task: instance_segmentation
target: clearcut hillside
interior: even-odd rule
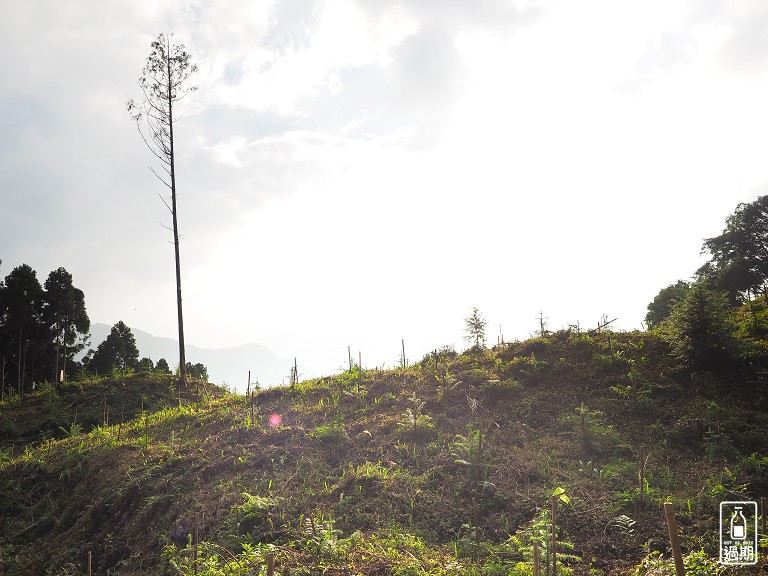
[[[68,384],[60,391],[52,387],[0,404],[0,574],[85,574],[90,551],[93,574],[174,574],[243,575],[260,573],[271,551],[279,574],[470,575],[534,574],[533,541],[539,542],[542,575],[551,556],[552,500],[556,500],[557,574],[673,574],[662,503],[673,502],[689,573],[717,574],[719,503],[724,500],[755,500],[768,495],[768,365],[758,351],[705,371],[683,368],[662,336],[653,332],[616,333],[563,331],[541,338],[467,351],[438,350],[413,365],[382,371],[353,368],[345,373],[246,395],[232,394],[210,385],[179,392],[170,376],[135,375]],[[764,556],[758,566],[728,573],[767,574]]]

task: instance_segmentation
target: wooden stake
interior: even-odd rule
[[[267,576],[274,576],[274,564],[275,566],[274,557],[274,551],[269,551],[267,557]]]
[[[359,355],[358,364],[359,368],[357,384],[357,394],[359,397],[360,393],[360,387],[361,383],[362,369],[361,352],[359,350]]]
[[[352,370],[352,363],[351,348],[352,347],[348,346],[348,350],[349,368],[350,373]]]
[[[675,563],[676,576],[683,576],[685,574],[678,533],[678,530],[675,518],[673,504],[669,502],[664,502],[664,511],[667,524],[672,551]]]
[[[406,360],[404,343],[404,339],[401,339],[402,349],[402,367],[405,368],[407,364]]]
[[[87,574],[88,576],[92,576],[92,552],[88,550],[87,561]]]
[[[534,540],[533,543],[533,552],[534,572],[534,576],[540,576],[540,572],[539,549],[539,545],[538,541]]]
[[[645,469],[645,446],[640,446],[639,457],[639,487],[640,503],[642,507],[644,498],[644,489],[645,485],[644,481]]]
[[[478,549],[479,533],[479,521],[477,507],[477,500],[473,494],[472,501],[472,524],[474,539],[474,545],[472,549],[472,557],[475,561],[477,558]]]
[[[249,369],[248,374],[247,392],[247,396],[251,395],[250,394],[251,376],[251,372]]]
[[[124,405],[125,404],[121,405],[120,419],[118,431],[117,442],[119,443],[121,437],[121,433],[123,425],[124,417]]]
[[[556,496],[552,496],[552,501],[551,505],[552,509],[551,513],[552,519],[551,549],[552,567],[552,576],[556,576],[557,573],[556,568],[556,520],[557,498]]]
[[[193,556],[194,573],[197,574],[198,572],[198,553],[199,533],[200,513],[196,511],[194,519],[193,535],[194,557]]]

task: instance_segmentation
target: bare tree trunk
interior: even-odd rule
[[[62,377],[61,379],[62,383],[65,380],[66,376],[66,370],[67,350],[67,346],[65,341],[64,344],[64,353],[62,359],[62,364],[61,373]],[[57,378],[59,377],[59,373],[57,373]]]
[[[153,51],[148,58],[139,81],[146,100],[141,105],[130,99],[127,104],[128,111],[136,122],[143,140],[152,153],[162,163],[162,167],[168,178],[159,175],[151,168],[152,173],[171,191],[171,206],[163,199],[172,216],[176,282],[179,347],[179,384],[187,387],[187,365],[185,351],[180,263],[180,251],[176,187],[173,103],[183,98],[187,93],[197,88],[193,86],[185,86],[186,81],[197,72],[197,65],[191,63],[189,54],[185,51],[183,45],[172,45],[171,36],[160,34],[152,44]],[[144,123],[146,128],[142,129]]]
[[[29,334],[24,343],[23,361],[22,368],[22,377],[21,379],[22,391],[25,386],[26,376],[26,365],[28,354],[29,338]]]
[[[21,337],[22,333],[21,330],[21,326],[19,326],[19,355],[16,359],[16,371],[17,375],[16,384],[19,389],[19,396],[21,396]]]
[[[175,167],[172,102],[172,87],[173,81],[171,73],[170,57],[167,62],[168,78],[168,98],[170,149],[170,167],[172,211],[174,242],[177,295],[178,328],[179,336],[180,376],[180,383],[187,386],[186,371],[185,346],[184,338],[181,285],[179,241],[178,232],[177,211],[175,177]]]

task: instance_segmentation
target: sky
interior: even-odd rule
[[[476,306],[487,320],[488,341],[526,339],[538,329],[540,313],[553,331],[575,324],[590,329],[606,315],[618,330],[641,329],[647,305],[661,288],[692,275],[703,262],[702,239],[718,235],[735,207],[768,192],[768,4],[759,0],[580,0],[397,0],[131,1],[4,1],[0,34],[0,278],[22,263],[33,266],[42,284],[50,271],[64,266],[82,291],[91,322],[124,323],[157,336],[177,337],[174,260],[165,190],[148,168],[156,167],[125,107],[127,99],[141,97],[137,81],[156,35],[171,32],[200,68],[192,82],[200,88],[181,102],[175,137],[185,334],[187,343],[206,348],[224,348],[255,342],[283,357],[300,359],[306,377],[333,374],[346,364],[348,346],[365,367],[396,365],[403,341],[409,362],[442,345],[465,349],[465,319]]]

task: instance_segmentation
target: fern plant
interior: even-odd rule
[[[466,436],[459,434],[455,435],[451,450],[455,463],[466,469],[471,489],[471,532],[476,551],[479,539],[478,520],[478,499],[491,490],[495,488],[494,484],[488,481],[488,472],[490,464],[484,451],[485,450],[483,434],[481,430],[470,427]]]
[[[432,421],[432,417],[423,413],[425,402],[417,397],[414,392],[410,400],[410,405],[402,414],[399,424],[400,428],[408,432],[414,441],[417,439],[421,432],[427,429],[434,428]]]
[[[345,551],[345,546],[340,546],[340,541],[341,531],[334,528],[334,521],[330,518],[326,518],[321,514],[316,518],[312,515],[303,516],[300,522],[302,533],[304,537],[303,548],[318,559],[326,558],[331,559],[342,557]]]
[[[534,556],[534,541],[538,550],[539,557],[538,562],[541,567],[543,576],[552,576],[551,558],[552,530],[551,511],[547,508],[540,510],[525,527],[519,530],[498,548],[502,551],[514,555],[522,556],[525,563],[533,565],[535,561]],[[557,574],[566,576],[572,573],[572,565],[582,562],[582,558],[573,553],[575,547],[573,543],[559,538],[559,531],[556,531],[557,539]],[[560,500],[566,494],[562,492]]]
[[[485,449],[483,433],[480,429],[474,429],[470,427],[466,436],[460,434],[456,434],[451,447],[451,454],[454,459],[455,463],[466,468],[469,479],[475,489],[481,488],[482,490],[493,487],[491,483],[487,482],[487,475],[490,464],[485,453]]]
[[[79,435],[82,431],[82,426],[75,421],[67,428],[60,426],[59,429],[63,434],[67,438],[71,438]]]

